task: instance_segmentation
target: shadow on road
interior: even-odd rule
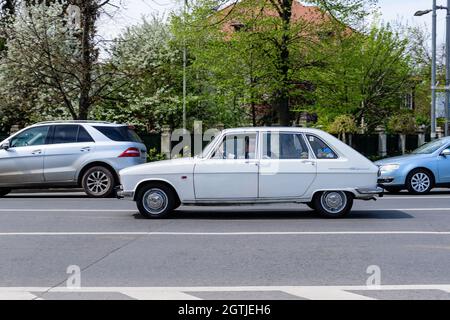
[[[181,209],[176,211],[169,219],[188,219],[211,220],[243,220],[272,219],[276,220],[289,219],[320,220],[329,220],[321,217],[317,214],[310,210],[237,210],[229,209],[229,211],[221,209],[214,212],[214,207],[207,211],[185,210]],[[379,219],[383,220],[394,219],[412,219],[414,217],[400,210],[387,210],[382,212],[360,211],[355,210],[350,213],[344,220],[373,219]],[[133,215],[135,219],[147,219],[137,213]]]
[[[5,196],[4,199],[66,199],[83,198],[87,198],[91,199],[87,195],[79,194],[81,195],[67,194],[69,195],[55,194],[36,195],[30,194],[24,195],[20,195],[10,194],[12,195]]]

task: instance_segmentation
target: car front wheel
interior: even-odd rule
[[[318,193],[314,196],[313,203],[315,210],[322,216],[328,218],[341,218],[347,215],[350,211],[353,205],[353,199],[352,195],[346,192],[340,191],[327,191]]]
[[[407,179],[407,187],[409,192],[413,194],[426,194],[430,192],[433,187],[433,178],[431,174],[425,170],[420,169],[412,171],[408,176]]]
[[[0,191],[0,197],[4,197],[5,196],[11,192],[11,189],[7,189],[1,188]]]
[[[144,217],[156,219],[160,218],[164,218],[168,217],[177,206],[178,202],[176,196],[172,190],[165,185],[161,184],[152,184],[144,187],[139,190],[136,196],[136,200],[137,206],[140,212]]]

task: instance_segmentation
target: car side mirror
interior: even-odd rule
[[[450,149],[446,149],[441,152],[441,156],[448,157],[446,156],[450,156]]]
[[[4,150],[8,150],[10,147],[10,143],[9,141],[5,141],[2,145],[1,143],[0,149]]]

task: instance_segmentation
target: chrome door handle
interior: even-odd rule
[[[42,154],[42,150],[35,150],[30,154],[35,155],[40,154],[38,155]]]
[[[84,148],[83,148],[79,151],[84,152],[88,152],[92,149],[90,147],[86,147]]]
[[[305,164],[310,164],[314,166],[316,163],[315,161],[307,160],[303,160],[302,163]]]

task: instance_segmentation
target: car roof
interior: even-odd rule
[[[37,123],[29,127],[37,126],[50,125],[62,125],[69,124],[67,125],[74,124],[84,124],[94,126],[112,126],[116,127],[127,126],[126,124],[120,124],[103,121],[94,121],[86,120],[88,121],[72,120],[63,120],[59,121],[46,121]]]
[[[324,131],[317,129],[312,128],[296,127],[241,127],[243,128],[238,128],[226,129],[223,131],[224,133],[245,132],[258,132],[262,131],[267,132],[292,132],[313,133],[321,133]]]

